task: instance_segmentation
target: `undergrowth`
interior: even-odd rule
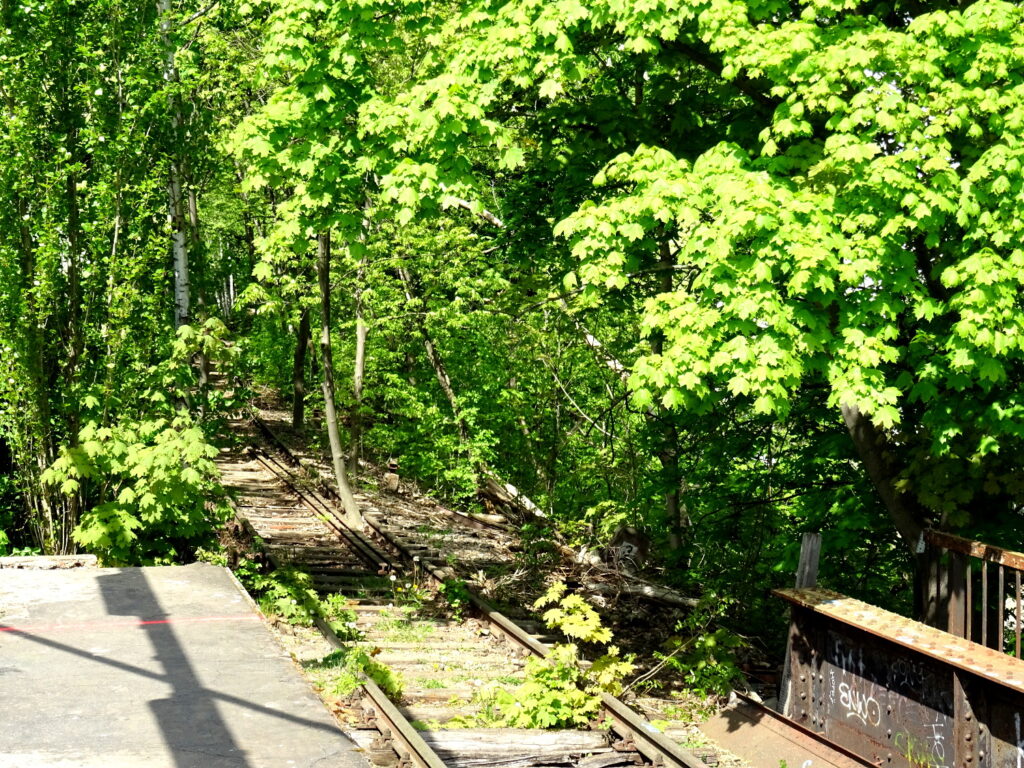
[[[293,568],[268,570],[250,558],[242,558],[236,568],[234,573],[256,601],[263,613],[296,626],[312,627],[318,618],[324,620],[341,640],[357,640],[362,638],[362,633],[355,629],[356,614],[347,607],[347,599],[340,595],[332,595],[322,600],[312,587],[311,576]]]
[[[367,650],[357,647],[347,647],[333,652],[317,662],[309,663],[307,669],[325,673],[322,686],[326,693],[341,697],[348,696],[362,684],[364,675],[374,681],[390,699],[397,700],[401,698],[403,687],[403,681],[399,673],[374,660]]]
[[[611,644],[612,634],[591,606],[580,595],[566,594],[566,584],[556,583],[533,605],[537,609],[552,605],[542,617],[549,628],[559,630],[568,637],[584,643],[605,644],[604,653],[586,669],[576,642],[554,644],[545,658],[533,657],[527,660],[523,682],[513,689],[496,684],[487,687],[477,694],[476,700],[484,709],[479,716],[459,720],[462,725],[525,728],[561,728],[582,726],[594,720],[600,711],[602,693],[620,694],[623,681],[634,669],[633,656],[621,657],[618,648]]]

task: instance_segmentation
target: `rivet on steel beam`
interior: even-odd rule
[[[972,718],[972,713],[968,711],[964,715],[964,719],[969,722]]]
[[[805,699],[807,698],[807,694],[804,692],[803,691],[800,695],[801,699]]]
[[[806,682],[806,675],[802,674],[801,674],[799,680],[800,678],[800,682]]]
[[[887,734],[887,738],[891,738],[892,736],[892,731],[891,729],[887,729],[886,736]]]
[[[822,674],[819,674],[819,682],[823,682],[823,678],[824,679]]]
[[[970,742],[972,738],[972,734],[968,733],[964,735],[964,740],[968,742]]]

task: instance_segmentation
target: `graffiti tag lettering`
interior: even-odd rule
[[[874,696],[867,695],[850,686],[850,684],[844,682],[839,685],[840,697],[840,705],[846,709],[848,718],[857,718],[863,725],[878,726],[881,720],[881,706]]]

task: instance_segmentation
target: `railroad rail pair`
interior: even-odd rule
[[[364,515],[370,539],[349,527],[336,509],[337,498],[327,486],[310,491],[308,478],[298,472],[304,467],[264,421],[255,416],[254,422],[267,442],[284,458],[284,462],[270,453],[251,447],[250,452],[266,470],[276,476],[336,531],[337,535],[353,545],[368,567],[381,571],[386,569],[397,570],[403,567],[384,550],[397,553],[407,566],[416,561],[420,570],[437,584],[453,577],[455,573],[420,551],[413,551],[389,532],[375,515]],[[668,738],[641,715],[619,699],[605,693],[602,698],[602,713],[616,737],[614,748],[634,752],[650,764],[680,768],[708,768],[703,761]],[[383,733],[379,747],[392,746],[403,760],[420,768],[439,768],[443,765],[424,740],[372,681],[367,681],[364,689]],[[805,749],[812,762],[837,768],[863,768],[868,765],[851,752],[831,744],[812,730],[786,720],[757,702],[746,698],[745,704],[759,712],[759,728],[785,734],[785,738]],[[546,656],[550,648],[473,592],[469,594],[476,615],[513,646],[540,657]],[[476,528],[506,527],[456,514],[459,521]],[[320,622],[318,626],[336,648],[342,644],[326,624]],[[330,504],[323,496],[334,497]]]
[[[708,768],[702,761],[670,740],[641,715],[616,698],[606,694],[602,698],[602,711],[618,738],[618,750],[637,752],[653,764],[689,768]],[[396,569],[401,566],[359,532],[351,529],[329,504],[318,498],[319,494],[301,489],[301,483],[292,470],[270,455],[252,446],[248,451],[263,467],[274,474],[318,514],[327,517],[325,521],[357,551],[369,567],[379,569]],[[363,682],[366,693],[390,734],[389,738],[398,742],[413,764],[422,768],[439,768],[444,765],[385,695],[370,679]],[[538,656],[546,656],[549,648],[477,595],[470,592],[470,600],[478,616],[512,645]],[[418,560],[422,573],[439,585],[455,574],[427,558],[411,551],[388,532],[375,516],[368,515],[363,518],[375,539],[394,551],[409,565]],[[339,648],[344,646],[327,624],[321,621],[316,624],[333,646]],[[297,463],[287,450],[264,424],[262,432],[274,441],[277,449]]]

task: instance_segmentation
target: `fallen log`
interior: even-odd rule
[[[549,516],[542,510],[528,497],[511,484],[506,482],[488,470],[481,472],[478,493],[493,506],[503,512],[505,516],[523,521],[532,518],[537,518],[546,521]]]
[[[93,555],[65,555],[61,556],[22,556],[0,557],[0,569],[29,569],[44,570],[65,569],[81,567],[95,567],[97,563],[97,557]]]
[[[589,593],[614,597],[625,595],[633,598],[646,599],[651,601],[674,606],[692,608],[696,607],[699,602],[696,598],[687,597],[669,588],[645,582],[630,581],[617,583],[589,582],[582,584],[582,590]]]

